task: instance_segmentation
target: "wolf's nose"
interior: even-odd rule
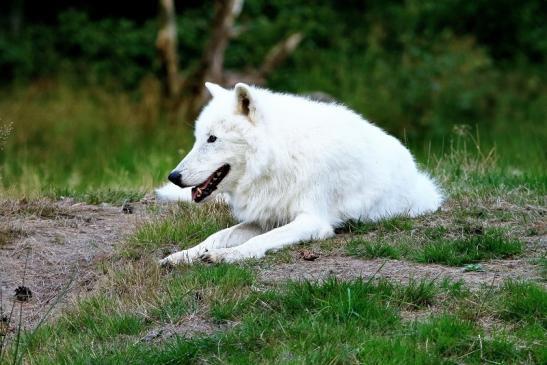
[[[168,179],[170,181],[174,184],[178,186],[182,187],[181,176],[180,172],[174,171],[169,174]]]

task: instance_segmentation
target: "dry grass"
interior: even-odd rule
[[[63,218],[71,218],[72,216],[68,208],[49,199],[21,199],[19,200],[5,199],[0,201],[0,214],[5,217],[12,216],[30,216],[38,218],[50,219]]]
[[[18,228],[10,227],[0,227],[0,248],[11,243],[20,237],[25,235],[25,233],[22,229]]]

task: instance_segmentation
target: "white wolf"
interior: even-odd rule
[[[234,215],[241,223],[213,234],[197,246],[171,255],[160,261],[164,264],[190,263],[197,260],[213,262],[232,262],[248,258],[261,258],[270,250],[276,250],[302,241],[324,239],[334,236],[334,228],[349,220],[376,220],[397,215],[415,216],[436,210],[442,202],[442,192],[428,175],[419,171],[411,154],[398,140],[342,105],[312,101],[302,97],[277,93],[240,83],[231,91],[214,84],[205,83],[213,98],[200,114],[195,125],[195,145],[169,176],[170,184],[157,190],[159,200],[191,200],[197,203],[212,199],[219,194],[226,198]]]

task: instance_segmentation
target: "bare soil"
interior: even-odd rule
[[[150,342],[154,343],[164,341],[175,336],[191,338],[191,337],[207,335],[211,335],[217,332],[225,331],[235,325],[235,323],[215,323],[208,317],[197,314],[191,314],[180,319],[177,323],[158,326],[147,332],[148,333],[139,340],[143,342]]]
[[[361,259],[344,256],[322,256],[313,261],[299,260],[289,263],[276,264],[265,268],[259,273],[261,281],[268,283],[273,283],[289,279],[300,281],[306,280],[319,281],[332,277],[342,280],[349,280],[357,278],[385,278],[395,282],[406,283],[411,280],[434,279],[440,280],[446,278],[456,281],[463,280],[470,289],[478,289],[483,285],[496,286],[508,279],[515,279],[540,280],[541,278],[538,267],[530,263],[528,259],[494,260],[482,263],[483,272],[466,272],[460,267],[453,267],[434,264],[422,264],[400,260],[384,259]]]
[[[96,206],[78,203],[68,199],[58,202],[43,200],[30,202],[22,201],[3,201],[0,213],[0,232],[16,232],[16,234],[4,235],[3,243],[0,247],[0,290],[3,312],[9,315],[15,300],[15,289],[22,284],[31,290],[33,296],[25,303],[17,302],[14,313],[18,313],[20,303],[23,309],[23,323],[25,327],[31,326],[39,321],[53,303],[59,298],[61,302],[55,305],[55,311],[81,294],[92,290],[99,274],[97,268],[97,263],[111,254],[115,245],[134,229],[141,216],[145,214],[143,209],[135,209],[133,214],[125,214],[120,207],[113,207],[108,205]]]

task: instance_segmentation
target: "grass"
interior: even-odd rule
[[[260,274],[268,265],[300,264],[292,248],[270,256],[267,260],[236,265],[182,266],[168,270],[157,267],[155,259],[172,251],[195,245],[211,234],[234,223],[226,207],[214,204],[199,206],[180,204],[170,207],[149,206],[150,214],[120,246],[116,253],[98,264],[97,272],[101,279],[94,290],[34,332],[23,331],[20,343],[25,362],[36,364],[83,363],[117,364],[136,363],[367,363],[371,364],[508,363],[547,363],[546,292],[542,282],[508,280],[500,286],[469,287],[465,282],[440,277],[435,280],[420,278],[397,283],[380,277],[345,280],[333,278],[317,282],[263,281]],[[75,90],[65,85],[36,85],[28,90],[17,90],[0,104],[0,110],[14,125],[0,158],[2,217],[63,218],[69,213],[60,206],[44,203],[43,196],[52,199],[67,196],[94,204],[105,202],[116,204],[138,201],[162,180],[192,142],[187,126],[170,122],[151,103],[143,106],[123,94],[107,94],[97,89]],[[525,139],[486,149],[473,134],[454,137],[442,147],[414,149],[426,169],[439,179],[449,198],[442,211],[422,218],[410,219],[403,216],[377,222],[349,222],[335,239],[307,244],[321,255],[311,265],[321,265],[323,255],[352,255],[364,260],[382,258],[450,265],[473,269],[464,275],[483,275],[477,270],[485,260],[514,258],[536,265],[545,280],[545,257],[538,257],[545,202],[547,176],[534,159],[528,166],[526,157],[510,158],[521,150],[532,156]],[[175,327],[177,335],[146,341],[147,333]],[[0,246],[16,237],[9,226],[0,230]],[[198,325],[205,322],[204,331],[184,332],[189,323]],[[10,347],[0,360],[10,360],[14,349]]]
[[[118,204],[140,198],[165,179],[167,174],[189,149],[192,143],[191,121],[180,120],[174,121],[162,112],[159,85],[153,82],[144,83],[132,96],[122,92],[107,91],[95,86],[77,87],[63,80],[44,80],[25,87],[14,87],[0,92],[0,140],[3,147],[0,151],[0,195],[29,198],[70,196],[90,203],[107,202]],[[477,193],[500,192],[524,186],[534,192],[545,193],[547,177],[544,168],[543,133],[534,132],[536,124],[514,126],[499,120],[500,128],[473,131],[456,125],[453,133],[444,140],[432,144],[428,141],[406,140],[420,160],[445,183],[452,180],[464,181]],[[401,218],[394,226],[382,229],[412,229],[412,221]],[[452,186],[450,194],[463,196],[468,193],[464,186]],[[374,227],[358,224],[354,228],[350,222],[348,229],[366,230]],[[355,95],[354,85],[348,88]]]
[[[180,203],[176,209],[168,209],[164,214],[166,216],[142,224],[132,236],[130,240],[124,245],[123,254],[130,257],[137,257],[151,253],[156,249],[170,245],[178,245],[182,244],[179,249],[187,248],[197,244],[212,234],[233,224],[233,220],[225,206],[218,204],[212,204],[196,207],[186,203]]]
[[[31,198],[68,196],[94,203],[105,201],[115,203],[137,199],[166,179],[166,175],[178,162],[191,143],[192,136],[188,125],[182,121],[175,123],[162,114],[154,89],[141,89],[139,101],[123,93],[108,92],[96,87],[75,88],[67,83],[52,81],[34,84],[29,87],[0,92],[0,126],[10,124],[11,132],[0,155],[0,195]]]
[[[414,254],[414,259],[419,262],[428,263],[437,263],[456,266],[497,258],[509,258],[522,253],[522,244],[519,240],[509,238],[501,231],[497,229],[490,229],[479,235],[470,235],[463,238],[454,240],[444,239],[439,239],[425,244],[422,249]]]
[[[80,303],[77,309],[64,314],[55,324],[42,327],[30,343],[25,343],[27,361],[37,364],[64,363],[189,363],[201,362],[242,363],[365,363],[384,364],[417,363],[422,364],[448,363],[521,362],[542,363],[544,352],[541,345],[547,330],[540,327],[523,339],[504,331],[489,332],[480,326],[480,321],[462,317],[458,308],[471,306],[476,311],[481,300],[487,300],[488,310],[500,316],[506,325],[524,328],[523,322],[531,323],[547,314],[544,304],[535,300],[516,308],[510,304],[502,304],[506,295],[517,285],[526,296],[538,290],[545,295],[545,290],[528,283],[511,283],[493,292],[486,290],[474,294],[471,301],[462,299],[449,303],[443,300],[448,291],[436,282],[417,282],[404,285],[391,283],[384,280],[374,281],[360,279],[347,282],[330,279],[322,283],[289,282],[267,289],[257,287],[256,278],[249,269],[232,265],[198,266],[176,270],[167,276],[168,283],[161,286],[171,291],[171,298],[161,302],[149,303],[147,307],[129,302],[122,304],[127,298],[125,293],[117,297],[103,293]],[[219,331],[188,337],[175,337],[156,344],[140,340],[146,332],[162,323],[174,323],[190,313],[200,313],[219,325]],[[408,309],[430,308],[431,304],[438,306],[437,312],[422,320],[405,320],[401,314]],[[520,317],[505,317],[508,307]],[[198,299],[194,293],[197,287],[201,294]],[[221,327],[221,323],[233,323],[228,327]],[[181,309],[174,311],[172,306],[178,304]],[[135,310],[134,305],[141,307],[140,311]]]
[[[547,293],[544,288],[534,283],[507,281],[502,289],[503,298],[500,304],[503,318],[515,321],[526,321],[537,324],[547,330]]]
[[[350,240],[346,246],[346,251],[349,255],[366,258],[386,258],[397,259],[401,257],[423,263],[435,263],[456,266],[477,263],[484,260],[509,258],[517,256],[522,253],[523,245],[521,241],[510,237],[501,229],[488,229],[484,231],[463,233],[462,238],[450,239],[445,237],[446,229],[425,230],[424,237],[413,238],[398,237],[399,242],[387,243],[386,238],[381,235],[373,241],[364,240],[359,238]]]
[[[25,234],[23,230],[19,228],[7,227],[0,227],[0,247],[7,245]]]
[[[381,241],[377,242],[373,242],[367,241],[360,239],[353,239],[347,244],[346,249],[349,255],[371,259],[376,258],[386,258],[397,259],[402,255],[399,249]]]

